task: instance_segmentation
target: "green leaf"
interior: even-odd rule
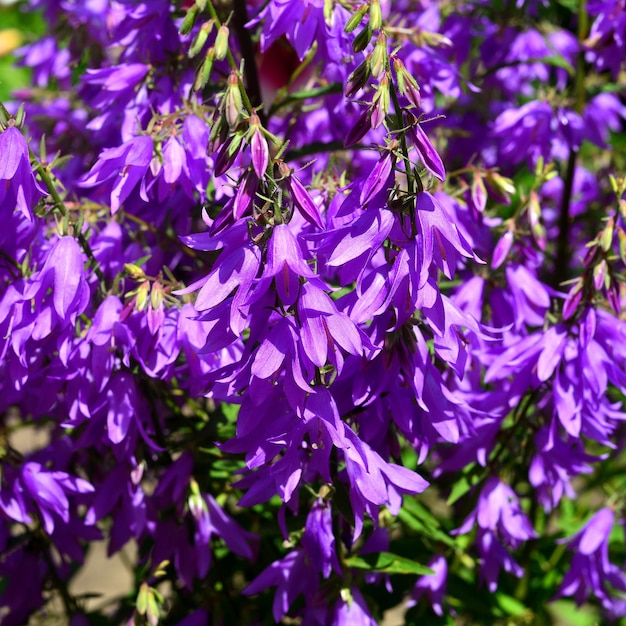
[[[351,557],[345,560],[346,565],[350,567],[372,571],[377,571],[392,574],[400,574],[423,575],[434,574],[433,570],[410,559],[386,552],[374,554],[359,557]]]
[[[518,600],[504,593],[496,593],[496,601],[498,605],[506,614],[514,617],[519,616],[527,612],[527,608]]]
[[[573,601],[565,600],[559,600],[552,603],[548,606],[548,611],[560,624],[566,624],[569,626],[593,626],[599,624],[597,610],[587,605],[579,607]]]
[[[420,534],[432,539],[447,544],[445,545],[454,546],[456,545],[454,540],[444,532],[435,527],[438,525],[430,525],[423,522],[419,518],[403,508],[399,511],[398,518],[411,529]]]
[[[467,493],[468,493],[472,486],[466,476],[462,476],[454,485],[452,489],[451,493],[446,503],[449,507],[453,504]]]
[[[564,57],[558,56],[554,56],[550,56],[540,57],[536,59],[532,59],[533,62],[546,64],[561,68],[566,70],[570,76],[575,76],[575,69],[571,64],[566,61]]]

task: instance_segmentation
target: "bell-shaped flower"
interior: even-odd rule
[[[322,230],[323,226],[319,208],[300,180],[296,177],[287,165],[282,160],[279,164],[280,172],[283,177],[285,185],[293,201],[294,205],[299,211],[306,221]]]
[[[444,166],[442,160],[419,123],[415,123],[410,127],[409,134],[413,141],[415,149],[425,168],[437,178],[442,181],[444,180],[446,175]]]
[[[443,616],[443,597],[446,591],[446,585],[448,569],[446,560],[443,556],[439,555],[431,559],[427,566],[435,573],[421,576],[415,585],[411,594],[411,598],[407,604],[408,607],[415,606],[421,597],[425,596],[436,615]]]
[[[507,572],[518,578],[522,577],[524,572],[517,562],[513,559],[505,547],[499,542],[495,533],[491,531],[487,531],[479,528],[476,538],[478,552],[482,561],[480,570],[481,578],[485,581],[490,592],[494,593],[497,589],[500,570],[503,569]]]
[[[319,575],[310,563],[307,552],[302,549],[296,549],[287,554],[283,559],[274,562],[256,577],[242,592],[246,595],[255,595],[271,586],[277,586],[273,603],[273,617],[277,623],[281,621],[297,597],[302,594],[307,598],[311,598],[319,586]]]
[[[306,550],[313,564],[324,577],[328,578],[332,570],[339,574],[341,570],[337,556],[334,536],[332,528],[332,512],[330,503],[318,499],[313,505],[308,515],[302,540],[302,544]]]
[[[42,276],[49,272],[53,274],[54,278],[53,305],[56,313],[63,321],[71,314],[81,313],[84,308],[81,304],[85,305],[84,299],[89,294],[84,270],[85,256],[75,238],[70,236],[63,236],[58,239],[46,260],[41,272]]]
[[[33,207],[45,193],[36,180],[31,167],[27,143],[19,129],[14,126],[10,126],[0,133],[0,214],[7,218],[17,208],[27,220],[33,221]]]
[[[297,307],[300,324],[300,339],[306,356],[318,367],[323,367],[328,359],[339,370],[342,361],[341,356],[337,349],[339,347],[350,354],[357,355],[363,352],[363,346],[359,330],[348,316],[339,312],[331,298],[321,289],[307,282],[301,288]]]
[[[608,508],[604,508],[595,513],[579,532],[570,539],[564,540],[570,543],[569,549],[575,552],[572,562],[557,592],[557,597],[573,596],[578,605],[584,603],[592,593],[599,599],[607,610],[611,610],[620,600],[626,592],[626,575],[622,568],[610,562],[609,557],[609,541],[615,518],[614,512]]]
[[[463,236],[443,205],[433,196],[427,192],[422,192],[417,195],[416,202],[416,213],[419,225],[419,235],[421,239],[420,278],[420,288],[426,283],[430,274],[431,264],[433,264],[449,278],[452,278],[458,263],[462,257],[473,259],[477,262],[481,262]]]
[[[357,588],[343,589],[337,602],[332,620],[333,626],[376,626],[376,622],[373,617],[363,597]]]
[[[396,158],[391,149],[385,151],[370,173],[365,179],[361,189],[360,202],[364,207],[380,192],[385,190],[391,181]]]
[[[153,141],[151,137],[138,135],[120,146],[103,150],[99,156],[97,162],[81,182],[81,187],[91,187],[102,188],[109,196],[112,214],[116,213],[130,194],[144,178],[150,166],[153,153]],[[148,202],[143,183],[140,191],[143,201]]]
[[[235,334],[240,334],[245,324],[245,318],[242,310],[249,297],[260,266],[261,258],[259,249],[255,246],[249,246],[234,247],[222,253],[214,269],[205,280],[196,300],[195,305],[196,310],[201,311],[212,309],[223,302],[236,290],[230,309],[230,327]]]
[[[300,278],[316,279],[316,275],[308,266],[297,238],[286,224],[278,224],[273,230],[267,247],[267,262],[262,276],[263,280],[274,278],[277,291],[282,303],[286,306],[292,306],[296,301],[300,287]]]
[[[510,545],[516,547],[522,542],[535,537],[536,535],[528,518],[522,510],[515,492],[509,487],[493,476],[487,481],[480,494],[477,508],[468,517],[460,529],[456,533],[467,533],[476,521],[480,529],[496,532]]]
[[[402,494],[414,494],[423,492],[429,484],[420,475],[404,467],[387,462],[367,444],[360,439],[350,428],[345,428],[345,441],[342,446],[349,486],[350,499],[355,518],[355,538],[361,534],[365,511],[376,521],[378,517],[378,507],[382,505],[387,506],[393,515],[397,515],[402,503]]]
[[[31,461],[23,465],[19,476],[15,476],[12,493],[5,485],[0,496],[0,509],[10,518],[26,524],[31,521],[29,516],[36,511],[40,514],[47,533],[51,534],[55,528],[55,524],[63,523],[67,524],[70,520],[71,506],[67,495],[90,493],[94,492],[93,486],[87,481],[60,471],[50,471],[46,469],[39,463]]]

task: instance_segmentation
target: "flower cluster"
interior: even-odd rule
[[[105,0],[87,3],[24,0],[18,8],[44,14],[49,32],[16,53],[34,83],[0,106],[0,385],[0,619],[9,626],[61,609],[66,623],[213,624],[299,623],[314,626],[382,623],[384,611],[400,604],[416,622],[431,610],[441,620],[456,614],[482,624],[506,617],[550,624],[549,599],[569,598],[611,621],[626,618],[623,540],[612,531],[626,512],[626,487],[623,482],[626,375],[626,163],[618,149],[625,137],[626,6],[623,2],[582,2],[578,13],[567,3],[504,2],[504,8],[476,0],[458,3],[321,0]],[[133,589],[111,609],[69,590],[93,542],[105,539],[109,556],[136,545]],[[23,433],[37,435],[33,446],[24,444]]]

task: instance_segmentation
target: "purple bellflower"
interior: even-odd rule
[[[5,217],[17,209],[28,220],[33,220],[33,207],[45,193],[35,178],[31,167],[27,142],[19,130],[15,126],[10,126],[0,133],[0,210]]]

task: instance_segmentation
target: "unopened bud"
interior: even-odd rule
[[[137,289],[136,304],[136,309],[141,312],[145,307],[147,303],[148,299],[148,294],[150,289],[150,285],[147,280],[141,283]]]
[[[207,0],[195,0],[195,3],[199,10],[202,11],[205,9],[207,2]]]
[[[282,179],[286,179],[290,177],[292,173],[292,170],[284,161],[280,160],[277,162],[279,173]]]
[[[600,236],[600,246],[604,252],[608,252],[612,245],[614,230],[614,219],[612,216],[607,222],[607,224]]]
[[[208,48],[208,50],[203,61],[196,72],[193,88],[196,92],[202,90],[206,85],[208,83],[213,66],[215,57],[215,51],[214,47]]]
[[[481,174],[478,172],[474,172],[471,188],[471,195],[472,201],[476,209],[481,213],[485,210],[487,199],[487,193]]]
[[[453,46],[452,42],[448,37],[443,34],[425,31],[422,31],[420,34],[423,41],[426,45],[433,47],[446,47],[450,48]]]
[[[417,82],[406,69],[402,60],[395,56],[393,62],[399,92],[407,98],[415,107],[419,108],[421,105],[421,96],[418,84]]]
[[[562,316],[564,320],[570,319],[575,313],[582,299],[583,293],[583,284],[582,279],[579,279],[570,290],[564,302]]]
[[[226,56],[228,51],[229,29],[226,25],[222,25],[219,29],[217,35],[215,43],[215,57],[219,60],[223,60]]]
[[[17,111],[15,115],[15,124],[18,128],[22,128],[24,124],[25,120],[25,104],[22,102],[19,106]]]
[[[124,268],[127,273],[131,279],[136,280],[145,280],[146,276],[144,270],[140,267],[134,264],[130,263],[125,263]]]
[[[389,82],[388,74],[385,74],[382,78],[373,100],[372,107],[371,123],[373,129],[378,128],[383,122],[389,110],[390,103]]]
[[[150,295],[151,305],[154,310],[158,310],[162,304],[164,295],[162,286],[157,282],[153,283]]]
[[[352,46],[354,52],[360,52],[364,50],[370,42],[373,34],[373,32],[371,28],[368,23],[363,29],[355,38],[353,41]]]
[[[346,148],[355,144],[363,138],[372,127],[372,123],[371,119],[372,115],[370,107],[361,114],[356,122],[347,134],[344,144]]]
[[[351,73],[347,80],[345,95],[348,98],[353,96],[366,85],[371,73],[369,64],[367,60],[365,60]]]
[[[373,31],[379,30],[382,26],[382,12],[379,0],[372,0],[369,9],[369,24]]]
[[[608,289],[610,285],[610,276],[607,271],[607,265],[605,260],[603,260],[593,268],[593,281],[595,289],[598,291],[604,286]]]
[[[385,71],[388,57],[387,52],[387,45],[385,33],[381,33],[378,37],[370,60],[370,68],[372,77],[377,78]]]
[[[239,153],[244,135],[239,133],[226,140],[217,153],[215,161],[215,176],[222,176],[234,163]]]
[[[201,51],[204,46],[213,27],[213,21],[206,21],[199,30],[190,47],[188,53],[189,59],[197,55]]]
[[[194,27],[196,20],[199,14],[200,10],[197,5],[190,8],[182,22],[179,33],[183,35],[188,35]]]
[[[368,10],[368,4],[363,4],[355,11],[347,21],[343,30],[347,33],[351,33],[359,26]]]
[[[533,191],[530,196],[528,207],[528,217],[531,229],[531,233],[537,245],[541,250],[545,250],[547,244],[546,231],[541,221],[541,210],[537,193]]]
[[[516,190],[514,183],[510,178],[507,178],[494,171],[488,171],[486,175],[486,179],[490,187],[495,193],[496,199],[504,204],[509,204],[511,195],[515,194]]]
[[[239,79],[237,72],[233,71],[229,76],[227,89],[224,98],[224,113],[230,128],[232,129],[237,125],[243,106],[241,94],[239,86]]]

